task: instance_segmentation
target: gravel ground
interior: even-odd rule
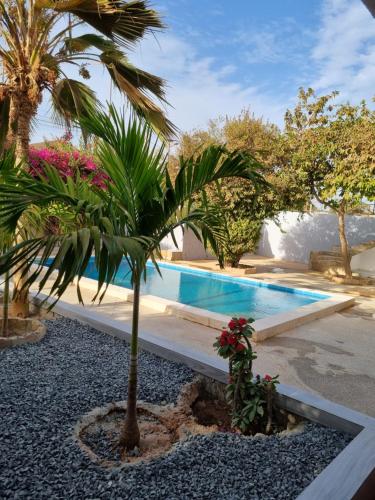
[[[113,472],[101,469],[90,462],[71,440],[72,427],[82,415],[93,408],[115,400],[125,399],[128,348],[126,344],[69,319],[47,321],[48,333],[41,343],[0,351],[0,499],[128,499],[243,499],[293,499],[342,449],[351,439],[335,431],[308,423],[304,433],[286,438],[246,438],[231,434],[221,434],[195,437],[172,453],[147,465],[140,465],[128,470]],[[170,402],[175,401],[181,386],[192,378],[193,373],[185,367],[143,352],[140,356],[140,398],[152,402]]]

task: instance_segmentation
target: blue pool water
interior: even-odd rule
[[[276,285],[272,285],[244,278],[232,278],[217,274],[164,263],[159,265],[162,275],[161,277],[152,264],[147,263],[147,279],[146,283],[142,281],[141,294],[148,294],[172,300],[184,304],[231,316],[243,316],[257,319],[294,309],[327,298],[327,295],[306,291],[300,291]],[[129,268],[124,260],[113,284],[127,288],[131,288]],[[88,278],[97,279],[98,274],[92,259],[85,273]]]

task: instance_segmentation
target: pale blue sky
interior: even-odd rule
[[[281,126],[286,108],[293,105],[299,86],[311,86],[321,93],[339,89],[342,99],[357,102],[362,98],[371,99],[375,93],[375,21],[360,0],[191,0],[160,0],[152,3],[163,15],[169,29],[156,38],[145,39],[129,57],[134,63],[166,79],[168,83],[167,97],[173,107],[167,109],[168,115],[182,131],[205,126],[209,119],[222,115],[234,115],[249,107],[255,114],[275,122]],[[48,103],[44,102],[40,110],[41,121],[36,129],[33,139],[51,138],[61,134],[59,129],[48,123]],[[104,101],[109,98],[109,80],[103,71],[98,68],[93,71],[91,84],[100,99]],[[114,102],[120,105],[123,99],[114,93]]]

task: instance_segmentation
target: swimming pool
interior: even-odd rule
[[[151,263],[147,263],[147,281],[141,283],[141,293],[167,299],[187,305],[230,316],[243,316],[258,319],[293,310],[306,305],[329,298],[329,295],[285,287],[245,278],[235,278],[215,273],[164,263],[159,264],[162,275],[161,277]],[[131,288],[130,275],[128,263],[124,260],[113,284],[126,288]],[[97,279],[98,275],[93,258],[91,260],[84,276],[93,279]]]

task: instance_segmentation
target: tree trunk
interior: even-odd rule
[[[27,276],[22,277],[20,272],[14,274],[13,278],[14,288],[11,305],[11,315],[17,317],[22,318],[26,318],[30,315],[29,298],[29,288],[23,288]]]
[[[5,149],[10,149],[14,144],[15,146],[15,132],[17,128],[18,116],[18,108],[15,102],[15,99],[11,98],[10,103],[9,111],[9,115],[8,130],[5,145]]]
[[[3,313],[1,331],[1,336],[3,337],[7,337],[8,335],[8,330],[9,308],[9,273],[6,273],[5,278],[4,288],[3,295]]]
[[[131,345],[128,387],[127,409],[126,416],[120,439],[120,447],[129,451],[140,445],[140,433],[137,420],[137,379],[138,357],[138,335],[139,313],[140,287],[140,282],[141,276],[138,271],[134,273],[134,293],[133,306],[132,329]]]
[[[338,212],[339,234],[341,248],[341,252],[343,260],[343,264],[346,278],[350,279],[352,278],[351,263],[350,265],[351,258],[348,243],[346,236],[345,227],[345,212],[343,208],[340,208]]]
[[[31,120],[36,110],[34,106],[25,95],[25,99],[19,98],[12,102],[13,120],[17,121],[10,124],[10,128],[15,145],[15,152],[17,161],[23,163],[27,160],[29,151],[30,133]],[[30,313],[29,306],[29,291],[28,287],[24,288],[24,284],[28,276],[21,276],[21,272],[14,275],[14,289],[11,308],[13,316],[24,318],[28,317]],[[23,240],[18,236],[17,241],[18,243]]]
[[[36,111],[35,107],[26,96],[22,99],[21,97],[15,104],[18,108],[16,113],[17,117],[17,122],[13,128],[14,131],[15,149],[17,160],[23,162],[28,159],[29,150],[31,121]]]

